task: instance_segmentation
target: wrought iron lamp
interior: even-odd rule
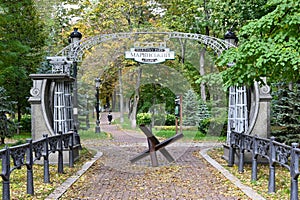
[[[74,118],[74,129],[76,133],[79,127],[78,116],[78,104],[77,85],[77,69],[76,52],[76,46],[79,45],[79,41],[81,40],[82,36],[82,35],[78,30],[78,28],[74,28],[74,30],[70,35],[68,40],[71,45],[72,43],[73,47],[71,53],[71,57],[68,58],[74,62],[72,63],[73,67],[73,78],[75,79],[73,87],[73,96],[74,94],[73,106],[74,112],[73,110]]]
[[[74,28],[74,30],[70,35],[68,40],[70,44],[73,44],[74,49],[72,50],[75,50],[76,46],[79,45],[79,41],[81,40],[82,36],[82,35],[78,30],[78,28]],[[73,67],[73,76],[76,80],[77,76],[77,64],[76,60],[74,60]],[[74,55],[72,55],[72,56],[74,59]],[[72,53],[74,54],[74,52]]]
[[[81,40],[82,36],[82,35],[78,30],[78,28],[74,28],[74,30],[70,35],[69,39],[69,43],[79,42]]]
[[[231,31],[233,30],[229,30],[225,33],[224,38],[224,39],[227,43],[232,44],[236,46],[238,42],[238,39],[234,32]]]
[[[96,122],[95,133],[99,133],[101,132],[100,129],[100,125],[99,127],[100,121],[99,116],[100,112],[99,107],[99,89],[101,82],[102,81],[98,78],[95,79],[96,93],[96,103],[95,107],[96,111]]]

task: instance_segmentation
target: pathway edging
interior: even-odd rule
[[[257,200],[265,200],[265,198],[264,198],[251,188],[242,184],[240,180],[223,167],[217,162],[208,155],[207,152],[208,150],[213,149],[210,147],[208,148],[206,148],[200,151],[200,155],[205,159],[214,167],[219,171],[229,180],[239,188],[249,197],[252,199]]]
[[[93,150],[97,151],[96,155],[89,161],[85,163],[79,171],[74,175],[70,177],[60,186],[53,191],[45,200],[56,200],[60,198],[67,190],[70,186],[76,182],[89,168],[103,155],[103,153],[94,149]]]

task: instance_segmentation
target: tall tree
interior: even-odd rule
[[[31,85],[31,81],[28,74],[35,72],[42,58],[44,42],[45,37],[44,36],[43,25],[36,11],[33,1],[29,0],[20,1],[14,0],[12,1],[0,0],[0,26],[2,34],[0,40],[0,49],[1,47],[0,56],[0,84],[5,88],[10,99],[16,101],[16,110],[18,114],[18,119],[20,122],[21,114],[27,112],[29,92]]]
[[[15,132],[15,125],[12,121],[7,118],[7,114],[13,114],[13,106],[14,102],[7,100],[9,99],[6,93],[6,90],[2,87],[0,87],[0,144],[4,144],[5,138],[8,137],[12,136]]]
[[[189,90],[184,94],[183,99],[183,104],[182,108],[183,116],[183,124],[189,126],[194,126],[198,124],[200,120],[200,106],[199,101],[196,94],[191,90]]]

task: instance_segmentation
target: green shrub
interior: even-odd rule
[[[25,132],[31,132],[31,115],[27,114],[23,115],[22,114],[21,120],[19,126],[20,124],[20,130],[21,130]]]
[[[165,126],[170,126],[175,125],[175,119],[176,119],[175,115],[171,114],[167,114],[166,117]]]
[[[141,113],[137,114],[137,124],[139,125],[143,124],[144,125],[150,125],[151,123],[151,114],[149,113]]]
[[[225,136],[227,131],[227,119],[219,118],[208,118],[201,120],[199,123],[198,130],[202,133],[206,135],[207,134],[209,129],[212,130],[217,130],[219,126],[222,126],[221,135],[219,136]],[[216,133],[211,133],[214,134]]]
[[[207,134],[208,129],[210,124],[211,118],[204,118],[206,119],[202,119],[199,123],[198,129],[201,133],[206,134]]]

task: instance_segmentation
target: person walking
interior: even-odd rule
[[[113,117],[110,111],[108,115],[109,116],[107,116],[109,124],[111,124]]]

